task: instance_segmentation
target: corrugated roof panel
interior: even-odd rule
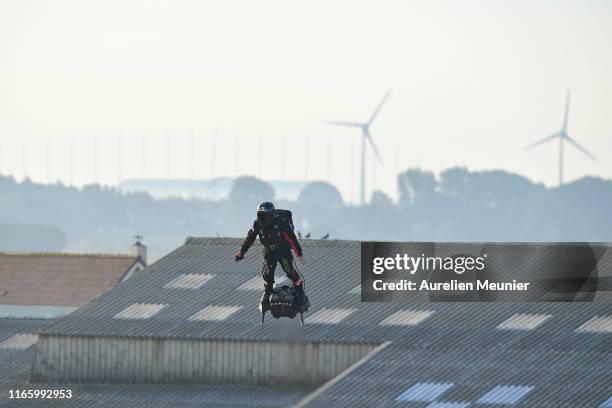
[[[577,332],[582,332],[605,333],[612,333],[612,316],[595,316],[586,322],[576,329]]]
[[[418,383],[413,385],[394,399],[397,401],[412,402],[432,402],[434,401],[448,390],[455,385],[452,383]]]
[[[392,402],[410,383],[455,383],[438,402],[475,401],[499,384],[531,384],[537,388],[518,403],[521,407],[562,406],[600,406],[610,395],[612,357],[609,334],[595,335],[575,329],[595,316],[607,318],[610,314],[610,305],[604,292],[593,302],[571,303],[428,303],[427,297],[387,303],[361,303],[359,295],[348,293],[352,288],[359,288],[359,242],[305,241],[303,246],[309,262],[302,269],[307,281],[306,290],[311,302],[311,310],[304,315],[307,324],[301,328],[298,321],[267,319],[262,327],[257,306],[262,288],[260,245],[252,250],[243,262],[235,263],[231,257],[241,239],[194,239],[134,277],[48,328],[44,333],[68,336],[85,335],[223,340],[286,341],[278,336],[290,324],[300,340],[312,342],[361,342],[371,344],[392,341],[393,348],[381,353],[317,398],[312,405],[342,407],[367,406],[411,406],[423,408],[429,403]],[[172,305],[149,319],[139,320],[112,319],[114,314],[136,302]],[[187,319],[209,305],[246,305],[243,309],[222,321],[191,321]],[[384,319],[401,310],[417,310],[421,308],[436,311],[426,320],[414,326],[378,324]],[[219,274],[197,290],[166,290],[161,287],[181,274]],[[514,315],[552,315],[534,330],[497,330],[501,322]],[[308,324],[308,319],[323,309],[355,309],[337,324]],[[254,290],[235,290],[251,280]],[[285,275],[277,269],[278,278]],[[475,350],[480,358],[473,359]]]
[[[578,325],[595,315],[609,314],[609,306],[605,303],[560,304],[556,303],[508,304],[498,303],[428,303],[426,307],[437,312],[427,319],[427,325],[407,326],[385,326],[377,323],[401,309],[419,309],[427,299],[380,303],[361,303],[359,296],[347,293],[350,288],[358,286],[360,281],[359,266],[360,242],[307,240],[302,244],[310,260],[302,269],[307,281],[306,290],[311,302],[311,310],[304,315],[305,319],[323,308],[360,309],[336,325],[318,325],[305,331],[304,341],[360,341],[374,343],[388,340],[407,345],[445,347],[451,337],[466,347],[509,347],[568,350],[607,350],[603,340],[574,341],[571,336]],[[252,323],[259,321],[257,306],[262,283],[258,275],[261,268],[260,244],[256,245],[243,262],[235,263],[230,256],[241,243],[239,239],[195,238],[147,268],[146,272],[132,278],[73,313],[45,332],[66,335],[78,335],[109,334],[147,336],[208,337],[209,332],[200,325],[195,328],[186,323],[188,318],[206,306],[213,304],[232,304],[253,305],[225,323],[233,323],[220,332],[223,339],[238,339],[251,336],[255,339],[267,337],[267,330],[253,329]],[[172,305],[144,325],[124,324],[121,320],[111,319],[118,311],[134,303],[163,303]],[[501,322],[500,316],[511,316],[516,313],[529,314],[551,314],[556,318],[547,320],[543,326],[546,330],[494,330]],[[161,287],[181,274],[221,274],[195,291],[165,290]],[[250,281],[257,290],[235,290]],[[268,329],[277,322],[270,320],[264,326]],[[96,316],[97,322],[92,325],[92,316]],[[233,324],[241,321],[245,326]],[[571,337],[559,335],[567,332]]]
[[[434,313],[436,313],[432,310],[409,310],[404,309],[396,312],[386,318],[379,323],[381,325],[402,326],[400,325],[409,326],[414,326],[420,323],[426,319]]]
[[[399,347],[391,345],[355,370],[348,376],[320,396],[318,400],[330,406],[351,408],[355,406],[369,406],[361,401],[373,400],[372,406],[425,408],[425,403],[392,402],[396,396],[405,391],[408,385],[420,382],[453,383],[454,387],[449,389],[435,401],[471,402],[475,401],[499,384],[531,384],[537,388],[520,400],[517,406],[539,408],[544,406],[557,407],[583,406],[597,407],[610,396],[609,386],[612,376],[609,368],[612,363],[612,353],[589,353],[579,352],[561,353],[556,351],[534,350],[522,350],[478,349],[476,359],[474,349],[456,349],[455,339],[450,335],[449,347],[434,349],[422,348],[418,345],[410,347]]]
[[[504,405],[513,405],[520,401],[519,400],[532,391],[536,387],[529,385],[498,385],[477,400],[477,403],[481,404]]]
[[[1,342],[0,343],[0,349],[25,349],[31,346],[37,342],[38,337],[36,334],[26,333],[18,333]]]
[[[252,278],[248,280],[248,281],[237,287],[237,290],[248,291],[259,291],[263,290],[264,284],[263,277],[260,275]],[[289,281],[286,276],[276,276],[275,279],[275,284],[284,284]]]
[[[306,319],[308,323],[313,324],[337,324],[339,323],[357,310],[358,309],[331,308],[322,308],[310,316]]]
[[[600,405],[600,408],[612,408],[612,396],[609,398]]]
[[[542,324],[552,316],[549,314],[526,314],[518,313],[513,315],[509,318],[497,326],[498,329],[505,330],[532,330],[536,328]]]
[[[117,314],[112,318],[117,319],[148,319],[155,315],[162,309],[168,305],[166,304],[157,304],[135,303],[126,308]]]
[[[242,308],[242,306],[229,306],[215,305],[211,305],[206,307],[190,317],[188,320],[197,321],[221,321],[227,319],[231,315]]]
[[[203,286],[207,282],[216,275],[204,274],[195,274],[191,273],[189,274],[182,274],[177,277],[162,287],[168,289],[197,289]]]
[[[197,385],[165,384],[110,384],[72,383],[69,388],[73,391],[71,400],[61,399],[57,400],[22,399],[17,402],[6,398],[0,399],[0,407],[46,407],[50,406],[80,408],[100,407],[109,408],[122,408],[126,406],[133,408],[198,408],[204,406],[212,408],[280,408],[292,406],[309,393],[315,390],[312,386],[298,387],[277,386],[201,384]],[[30,377],[34,348],[30,347],[25,349],[0,349],[0,395],[7,396],[10,389],[54,390],[66,388],[66,384],[30,383]],[[0,339],[5,339],[19,333],[35,334],[54,321],[48,320],[22,319],[0,319]],[[139,323],[142,321],[123,321],[122,323]]]
[[[465,402],[449,402],[442,401],[438,402],[433,402],[425,407],[428,408],[467,408],[471,405],[470,404]]]

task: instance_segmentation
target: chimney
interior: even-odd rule
[[[140,241],[144,238],[143,237],[139,235],[135,235],[136,242],[130,246],[130,251],[131,255],[138,257],[140,257],[142,261],[146,266],[147,262],[147,247]]]

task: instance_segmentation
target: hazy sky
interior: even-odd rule
[[[278,179],[327,179],[337,185],[346,197],[358,198],[359,130],[324,126],[326,120],[366,121],[388,88],[394,90],[371,130],[387,166],[382,167],[368,154],[368,190],[374,186],[394,195],[396,170],[417,166],[436,171],[458,164],[473,169],[501,168],[550,184],[557,183],[557,142],[525,153],[521,148],[560,129],[566,89],[572,88],[572,109],[569,122],[570,135],[600,159],[595,163],[570,146],[566,151],[566,179],[571,180],[588,174],[612,178],[612,7],[610,1],[280,1],[51,1],[3,0],[0,5],[0,172],[22,178],[25,172],[36,181],[60,179],[69,183],[71,139],[77,154],[75,185],[98,181],[109,184],[132,177],[178,178],[246,174]],[[99,171],[96,177],[94,154],[96,137],[99,144]],[[147,159],[143,170],[143,135],[148,134]],[[210,159],[214,131],[216,159],[214,172]],[[189,166],[189,151],[196,157],[192,171]],[[261,137],[263,164],[257,161]],[[171,164],[166,172],[166,150]],[[123,159],[119,160],[121,134]]]

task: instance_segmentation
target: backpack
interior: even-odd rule
[[[274,218],[281,221],[286,223],[290,226],[293,231],[294,227],[294,226],[292,218],[292,212],[289,210],[279,209],[275,209],[274,214]]]

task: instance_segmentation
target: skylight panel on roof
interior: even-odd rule
[[[393,325],[412,326],[417,325],[430,316],[434,313],[434,311],[428,310],[399,310],[389,316],[379,323],[381,325]]]
[[[262,276],[256,276],[241,285],[236,289],[241,290],[249,290],[247,291],[263,290],[264,282]],[[281,277],[275,278],[275,284],[285,284],[289,280],[285,276]]]
[[[605,401],[600,406],[599,408],[612,408],[612,396]]]
[[[220,306],[212,305],[206,307],[190,317],[188,320],[197,321],[220,321],[224,320],[237,311],[243,307],[241,306]]]
[[[357,285],[348,292],[350,294],[360,294],[361,292],[361,285]]]
[[[168,304],[153,304],[135,303],[125,309],[114,316],[113,318],[118,319],[146,319],[151,317],[158,313],[162,309]]]
[[[430,404],[425,407],[427,408],[468,408],[470,404],[469,403],[461,402],[449,402],[442,401],[438,402],[433,402]]]
[[[606,333],[612,333],[612,316],[595,316],[586,322],[576,329],[577,332]]]
[[[521,385],[517,386],[513,385],[500,385],[493,388],[479,399],[478,398],[477,403],[482,404],[505,405],[513,405],[535,388],[534,386]]]
[[[357,309],[330,308],[329,308],[323,308],[313,314],[306,319],[308,323],[321,324],[338,324],[344,319],[357,310]]]
[[[513,315],[509,318],[497,326],[497,329],[506,330],[533,330],[539,326],[552,316],[548,314],[522,314],[518,313]]]
[[[208,281],[215,276],[214,275],[204,274],[181,274],[170,282],[163,286],[163,288],[170,289],[197,289],[201,287]]]
[[[26,333],[18,333],[0,343],[0,349],[25,349],[31,346],[37,342],[38,336],[34,334]]]
[[[396,401],[411,402],[433,402],[445,392],[455,385],[452,383],[418,383],[413,385],[395,399]]]

